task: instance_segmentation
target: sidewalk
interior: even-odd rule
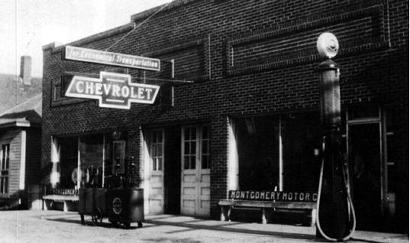
[[[56,242],[60,243],[65,242],[321,242],[315,238],[315,227],[309,227],[285,225],[232,222],[224,222],[212,220],[207,220],[183,216],[166,215],[150,216],[146,217],[143,228],[137,228],[135,222],[130,230],[115,228],[105,219],[100,226],[92,226],[90,217],[86,217],[87,225],[81,225],[78,213],[72,212],[66,213],[59,211],[0,211],[0,242]],[[408,235],[357,231],[349,242],[408,242]]]

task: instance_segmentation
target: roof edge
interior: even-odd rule
[[[20,128],[29,127],[39,127],[41,123],[31,122],[25,119],[15,119],[5,123],[0,124],[0,129],[5,128],[18,127],[16,128],[22,127]]]
[[[79,46],[87,44],[91,42],[95,41],[114,35],[124,32],[132,30],[135,22],[143,19],[148,17],[155,12],[162,8],[165,8],[161,11],[166,11],[200,0],[174,0],[167,3],[152,8],[130,16],[131,18],[130,23],[113,28],[93,35],[62,45],[58,45],[54,42],[47,44],[42,47],[43,51],[51,50],[52,51],[61,51],[65,46],[70,45]],[[165,5],[169,5],[165,7]]]
[[[97,33],[81,39],[61,45],[57,46],[56,42],[54,42],[47,44],[42,47],[43,51],[51,50],[52,51],[58,51],[62,50],[65,46],[69,45],[78,46],[84,45],[89,43],[95,41],[112,36],[118,34],[129,31],[134,27],[133,23],[129,23],[124,25],[123,25],[101,32]]]
[[[4,115],[10,113],[13,109],[17,109],[16,108],[21,106],[27,103],[32,102],[32,100],[36,99],[37,98],[42,97],[42,94],[38,94],[34,96],[21,103],[18,104],[8,109],[1,113],[0,112],[0,117]],[[42,102],[42,99],[41,100]]]
[[[135,22],[143,19],[148,17],[155,12],[161,8],[168,4],[162,11],[166,10],[170,10],[175,8],[181,6],[188,4],[195,1],[200,1],[198,0],[174,0],[169,2],[150,9],[146,10],[142,12],[131,15],[131,22]]]

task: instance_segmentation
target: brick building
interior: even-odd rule
[[[317,36],[328,30],[338,37],[341,46],[339,54],[334,60],[340,65],[343,127],[343,133],[352,181],[352,192],[362,226],[367,219],[406,231],[408,220],[408,2],[395,0],[349,1],[288,1],[179,0],[133,15],[129,24],[73,42],[68,45],[161,59],[161,72],[114,67],[100,64],[63,60],[64,48],[51,44],[44,46],[42,154],[43,182],[74,194],[83,181],[78,178],[78,168],[84,172],[94,167],[102,176],[100,184],[106,184],[117,163],[121,173],[134,172],[133,180],[145,189],[145,213],[170,213],[214,217],[219,214],[218,201],[226,197],[229,189],[258,190],[317,191],[319,168],[320,128],[318,75],[314,70],[321,61],[315,48]],[[133,81],[162,85],[159,96],[153,105],[133,104],[129,110],[100,108],[95,100],[76,99],[63,96],[73,74],[97,76],[101,70],[132,74]],[[171,62],[175,63],[174,76],[176,80],[190,80],[194,83],[182,83],[159,81],[172,78]],[[358,180],[364,170],[369,174],[367,181]]]

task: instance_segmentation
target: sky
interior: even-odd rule
[[[159,5],[170,2],[172,0],[0,0],[0,73],[19,75],[20,56],[24,55],[28,55],[32,57],[32,76],[37,77],[42,77],[42,46],[54,42],[64,44],[122,25],[129,23],[132,15]]]

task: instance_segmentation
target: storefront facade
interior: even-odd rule
[[[68,194],[87,184],[94,186],[108,186],[113,175],[117,173],[127,178],[126,183],[144,188],[146,214],[168,213],[216,218],[219,213],[218,200],[227,198],[228,190],[317,191],[320,161],[321,135],[319,104],[318,74],[315,69],[321,60],[314,49],[317,35],[325,31],[333,32],[339,39],[341,51],[335,61],[340,65],[343,127],[342,131],[351,177],[353,199],[359,209],[361,225],[374,221],[386,223],[385,227],[407,227],[408,203],[408,55],[407,1],[332,2],[306,1],[193,1],[175,1],[158,11],[161,7],[133,15],[131,23],[69,44],[69,45],[134,55],[139,55],[161,59],[161,72],[156,72],[91,63],[63,60],[63,48],[51,44],[44,47],[42,154],[43,183]],[[131,74],[134,82],[161,85],[160,92],[154,104],[132,104],[130,109],[100,108],[97,101],[65,97],[65,92],[73,76],[77,74],[96,76],[101,71]],[[193,82],[167,82],[171,78]],[[133,30],[133,28],[149,17],[148,21]]]

